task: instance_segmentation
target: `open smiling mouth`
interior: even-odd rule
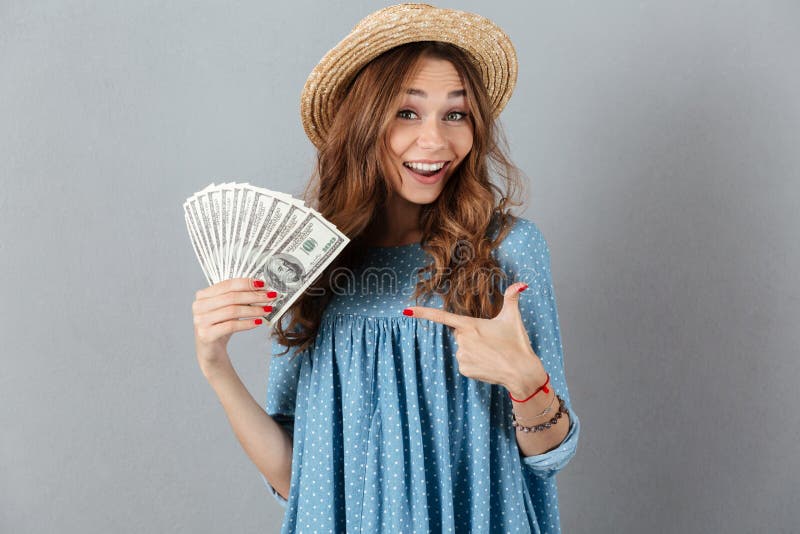
[[[446,161],[437,171],[438,164],[415,165],[416,168],[412,168],[409,162],[404,162],[403,165],[409,174],[419,181],[425,184],[432,184],[438,182],[443,177],[451,162],[452,161]]]

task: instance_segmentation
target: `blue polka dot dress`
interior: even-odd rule
[[[530,286],[520,297],[519,305],[533,348],[550,374],[552,387],[564,399],[570,414],[570,429],[559,447],[536,456],[522,457],[511,422],[512,404],[505,387],[468,378],[458,373],[457,346],[449,326],[402,315],[402,309],[410,305],[418,269],[431,260],[419,244],[370,248],[350,276],[343,276],[323,316],[315,343],[306,350],[275,357],[286,348],[273,342],[265,410],[293,436],[293,461],[289,500],[283,499],[262,475],[268,489],[285,509],[282,532],[403,533],[444,532],[560,533],[556,475],[576,453],[581,423],[572,408],[564,374],[562,348],[547,242],[533,221],[514,217],[512,229],[494,254],[509,278],[501,283],[501,290],[519,280]],[[418,305],[443,307],[440,294]]]

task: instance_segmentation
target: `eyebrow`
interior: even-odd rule
[[[466,96],[466,92],[463,88],[459,90],[451,91],[448,95],[448,99],[456,98],[462,96]],[[407,94],[412,95],[417,95],[423,97],[427,97],[427,93],[420,89],[411,88],[406,91]]]

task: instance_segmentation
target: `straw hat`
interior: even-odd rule
[[[369,15],[360,21],[347,36],[325,55],[309,75],[301,95],[301,118],[306,133],[314,145],[321,148],[339,105],[350,82],[362,67],[387,50],[406,43],[421,41],[441,41],[453,44],[466,51],[480,72],[487,90],[494,117],[498,116],[511,96],[517,79],[517,60],[515,50],[509,38],[500,28],[487,18],[468,12],[439,8],[426,4],[405,3],[384,8]]]

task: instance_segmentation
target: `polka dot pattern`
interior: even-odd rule
[[[522,280],[530,285],[520,298],[520,309],[534,349],[550,374],[552,386],[570,408],[570,430],[560,446],[544,454],[522,457],[510,419],[512,406],[505,387],[465,377],[458,372],[457,345],[448,326],[401,315],[402,308],[416,304],[410,299],[419,269],[430,260],[419,244],[369,249],[360,265],[340,285],[325,311],[314,346],[296,355],[274,356],[285,348],[273,342],[265,410],[293,435],[293,466],[289,499],[283,499],[262,475],[265,484],[285,510],[282,532],[513,532],[560,533],[556,474],[575,456],[581,423],[572,408],[563,369],[563,352],[550,270],[549,247],[534,222],[516,217],[511,231],[494,254],[509,277],[504,286]],[[418,304],[442,307],[441,295]]]

